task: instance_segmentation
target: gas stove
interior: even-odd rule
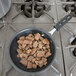
[[[8,14],[1,19],[0,20],[0,75],[3,76],[13,76],[14,73],[14,76],[45,76],[75,76],[76,69],[75,71],[75,69],[76,63],[74,51],[76,47],[76,45],[71,43],[74,43],[75,39],[73,39],[76,35],[76,11],[74,9],[76,8],[75,4],[76,5],[74,0],[12,0],[12,5],[10,11],[7,13]],[[24,74],[19,72],[15,70],[9,62],[8,55],[8,50],[10,41],[15,34],[21,30],[22,30],[28,27],[35,27],[40,28],[48,32],[53,28],[53,24],[54,25],[63,17],[67,14],[69,13],[67,12],[72,12],[73,16],[73,17],[70,22],[66,24],[59,32],[55,32],[53,36],[56,46],[56,56],[52,65],[49,69],[39,74]]]

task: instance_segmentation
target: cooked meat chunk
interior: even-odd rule
[[[22,50],[21,49],[17,49],[17,51],[20,55],[22,52]]]
[[[33,44],[33,46],[35,49],[38,45],[38,42],[36,40]]]
[[[20,58],[24,58],[27,59],[28,55],[23,53],[21,55],[20,53]]]
[[[42,67],[44,65],[42,61],[37,62],[39,63],[39,67]]]
[[[22,45],[19,44],[18,47],[20,49],[22,49]]]
[[[41,41],[45,44],[49,44],[49,40],[48,39],[44,39]]]
[[[19,44],[21,44],[25,41],[21,40],[18,40],[17,43]]]
[[[32,60],[32,63],[35,63],[36,59],[34,57]]]
[[[23,59],[20,60],[20,64],[21,63],[26,66],[27,66],[27,60],[23,58]]]
[[[36,51],[37,49],[35,47],[33,50],[32,48],[31,54],[33,55]]]
[[[22,36],[18,39],[23,40],[25,39],[25,36]]]
[[[32,68],[32,64],[29,60],[27,63],[27,67],[28,69]]]
[[[28,61],[32,61],[34,57],[33,56],[29,56],[28,59]]]
[[[38,40],[40,39],[40,34],[38,33],[36,34],[35,35],[35,39]]]
[[[37,51],[37,57],[43,57],[45,55],[45,51]]]
[[[28,54],[30,54],[32,50],[30,49],[25,52]]]
[[[42,67],[47,65],[47,59],[50,55],[51,57],[50,43],[48,39],[46,38],[44,38],[38,33],[34,34],[35,35],[31,34],[30,34],[26,36],[21,36],[17,42],[18,45],[17,54],[18,52],[17,57],[20,58],[20,63],[27,67],[27,69],[33,69],[31,68],[36,69],[38,67]]]
[[[42,49],[43,45],[42,43],[39,43],[39,48]]]
[[[33,69],[36,69],[38,67],[36,66],[38,65],[34,64],[32,65]]]
[[[48,52],[45,54],[45,57],[48,57],[52,55],[50,54],[52,53]]]

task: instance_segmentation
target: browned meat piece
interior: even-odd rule
[[[33,55],[36,51],[37,49],[35,47],[33,50],[32,48],[31,55]]]
[[[45,54],[45,57],[48,57],[52,55],[50,54],[52,53],[48,52]]]
[[[48,50],[50,47],[49,45],[45,45],[45,46]]]
[[[35,64],[38,65],[38,61],[35,61]]]
[[[18,47],[20,49],[22,49],[22,45],[19,44]]]
[[[23,58],[23,59],[20,60],[20,64],[21,63],[26,66],[27,66],[27,60]]]
[[[27,64],[27,69],[31,69],[32,68],[32,64],[29,60]]]
[[[20,58],[26,58],[27,60],[28,55],[23,53],[21,55],[20,53]]]
[[[43,57],[45,55],[45,51],[37,51],[37,57]]]
[[[41,50],[43,46],[42,42],[41,44],[40,42],[38,47],[39,47]]]
[[[37,53],[36,53],[32,56],[37,57]]]
[[[40,38],[41,41],[44,39],[41,35]]]
[[[38,61],[39,65],[39,67],[42,67],[44,65],[42,61]]]
[[[17,43],[19,44],[23,44],[24,41],[22,40],[18,40]]]
[[[32,60],[32,62],[33,64],[36,60],[34,57]]]
[[[38,45],[38,42],[36,40],[33,44],[33,46],[35,49]]]
[[[44,65],[48,64],[46,63],[48,62],[44,62]]]
[[[25,36],[22,36],[18,39],[23,40],[25,39]]]
[[[46,48],[44,45],[43,49],[45,50]]]
[[[32,65],[33,69],[36,69],[38,67],[36,66],[38,65],[34,64]]]
[[[38,57],[36,57],[36,60],[39,60],[37,61],[41,60],[41,56],[40,58]]]
[[[33,56],[29,56],[27,60],[30,61],[32,61],[34,57]]]
[[[26,44],[23,43],[22,46],[23,50],[26,46]]]
[[[28,54],[30,54],[32,50],[30,49],[25,52]]]
[[[30,34],[28,36],[30,37],[34,35]]]
[[[24,40],[24,42],[22,43],[27,44],[32,44],[32,41],[28,40]]]
[[[42,62],[46,63],[45,62],[48,60],[46,58],[42,58]]]
[[[40,39],[40,34],[38,33],[36,34],[35,35],[35,39],[38,40]]]
[[[49,44],[49,40],[48,39],[44,39],[41,41],[45,44]]]
[[[22,50],[21,49],[17,49],[17,51],[20,55],[22,52]]]

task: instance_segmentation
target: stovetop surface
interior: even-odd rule
[[[75,66],[76,61],[75,56],[73,56],[72,52],[76,46],[76,45],[71,45],[70,42],[70,38],[74,35],[76,35],[76,17],[73,17],[70,22],[66,24],[59,32],[55,32],[53,36],[52,36],[55,42],[56,46],[56,56],[52,65],[49,69],[39,74],[24,74],[17,71],[13,68],[9,61],[8,54],[8,50],[10,42],[10,41],[15,34],[20,31],[28,27],[35,27],[40,28],[48,32],[49,32],[58,21],[67,14],[68,14],[68,12],[64,12],[66,11],[62,8],[67,4],[74,4],[73,0],[72,2],[71,2],[64,0],[43,0],[45,5],[50,7],[49,11],[44,11],[44,15],[43,13],[39,18],[35,18],[33,14],[32,18],[30,18],[26,17],[20,9],[20,4],[24,3],[24,0],[12,0],[12,5],[10,10],[6,16],[1,19],[0,20],[0,76],[23,76],[21,75],[26,76],[75,76],[76,74]],[[34,13],[34,10],[33,11]]]

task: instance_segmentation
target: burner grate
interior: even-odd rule
[[[36,3],[39,2],[40,3],[44,1],[40,0],[34,0],[36,1],[30,0],[26,0],[25,3],[27,4],[22,4],[21,7],[21,9],[26,17],[31,18],[33,15],[34,13],[34,17],[37,18],[41,16],[44,12],[44,11],[46,8],[45,4],[39,5]],[[32,12],[33,10],[34,12],[35,13]],[[28,4],[28,2],[29,2],[29,3]]]
[[[76,0],[67,0],[65,1],[70,3],[66,5],[65,4],[64,9],[66,12],[71,11],[71,12],[74,18],[75,16],[76,18]],[[74,2],[74,4],[69,4],[72,2]]]

